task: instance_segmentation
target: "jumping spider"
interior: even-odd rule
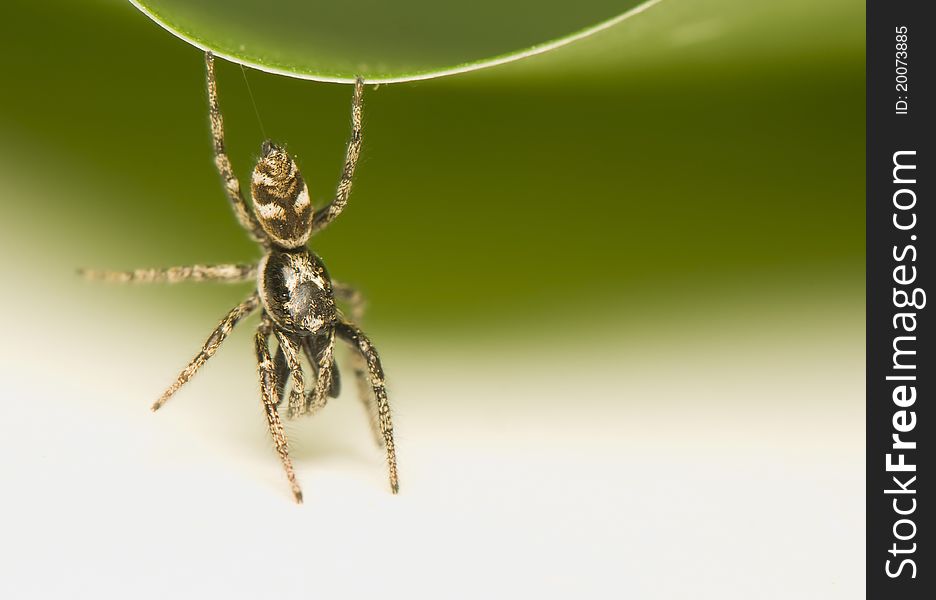
[[[313,210],[308,189],[295,162],[282,147],[266,140],[251,179],[252,210],[247,206],[225,150],[222,114],[219,107],[212,53],[206,53],[209,110],[216,165],[238,221],[265,252],[258,264],[201,265],[138,270],[127,272],[85,271],[88,278],[120,282],[243,281],[256,280],[257,289],[225,316],[206,341],[202,349],[152,407],[155,412],[211,358],[239,320],[260,308],[261,320],[255,339],[262,400],[268,425],[297,503],[303,499],[288,452],[287,439],[278,412],[289,377],[293,379],[287,409],[289,417],[316,413],[331,398],[337,397],[340,389],[339,374],[335,364],[334,349],[336,337],[350,344],[360,396],[368,411],[375,436],[386,451],[392,493],[398,492],[398,477],[390,411],[379,354],[361,330],[336,307],[336,298],[348,303],[355,322],[363,315],[363,299],[355,289],[330,279],[322,260],[305,246],[310,236],[325,228],[342,212],[349,198],[353,176],[362,141],[362,78],[355,81],[352,105],[352,133],[335,199],[321,209]],[[306,393],[300,353],[305,354],[316,376],[314,389]],[[269,335],[275,335],[278,345],[274,358],[270,358]]]

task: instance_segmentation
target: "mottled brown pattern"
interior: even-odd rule
[[[260,225],[278,246],[286,248],[298,248],[305,244],[311,234],[313,211],[306,184],[295,161],[281,148],[268,141],[263,146],[264,155],[255,167],[251,180],[251,194]]]

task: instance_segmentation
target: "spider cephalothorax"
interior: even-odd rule
[[[302,336],[318,334],[325,327],[333,326],[339,320],[330,279],[323,263],[317,256],[305,249],[288,250],[273,248],[260,262],[258,273],[258,287],[264,308],[279,327],[291,334]]]
[[[352,105],[352,135],[334,200],[316,212],[313,208],[308,188],[294,160],[283,148],[269,141],[262,144],[262,154],[251,176],[252,211],[245,201],[225,150],[222,118],[218,103],[212,54],[206,53],[209,111],[215,151],[215,162],[238,220],[265,252],[258,265],[201,265],[120,272],[86,271],[88,277],[123,282],[156,282],[201,281],[256,282],[256,290],[243,302],[229,312],[206,341],[202,349],[152,407],[156,411],[211,357],[240,319],[260,308],[262,319],[255,338],[261,393],[268,425],[297,502],[303,500],[289,456],[286,436],[277,409],[284,400],[287,381],[293,378],[287,406],[289,416],[311,414],[323,407],[329,397],[337,397],[340,388],[334,353],[336,338],[352,346],[353,369],[378,442],[386,448],[391,487],[395,494],[399,488],[390,412],[379,355],[362,331],[337,308],[336,298],[347,303],[354,321],[359,321],[363,312],[363,300],[357,290],[332,280],[320,258],[305,246],[310,236],[328,225],[346,206],[360,149],[363,80],[356,80]],[[306,391],[302,360],[303,355],[316,376],[313,390]],[[277,341],[276,355],[270,355],[269,338],[273,335]]]

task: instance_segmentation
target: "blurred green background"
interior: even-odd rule
[[[781,299],[793,292],[818,299],[831,288],[860,296],[863,283],[863,157],[864,129],[863,4],[854,1],[749,3],[738,0],[666,1],[616,28],[549,54],[481,72],[429,81],[367,89],[364,151],[350,205],[339,221],[310,243],[340,279],[358,284],[370,296],[370,326],[414,333],[499,331],[536,332],[601,327],[610,319],[645,323],[666,313],[705,312],[741,293],[760,290]],[[72,266],[119,268],[253,260],[258,252],[236,225],[212,167],[201,55],[121,1],[31,3],[13,0],[0,27],[5,84],[0,99],[0,167],[6,251],[18,266],[45,263],[45,277],[71,277]],[[266,133],[296,154],[318,205],[331,197],[343,157],[350,88],[247,72]],[[220,63],[219,84],[233,164],[243,180],[248,176],[263,137],[239,67]],[[178,313],[177,290],[149,288],[131,297],[167,318]],[[221,314],[242,292],[205,289],[184,296]]]

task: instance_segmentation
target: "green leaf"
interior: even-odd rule
[[[130,0],[135,6],[174,35],[200,48],[212,50],[218,56],[260,70],[299,78],[337,82],[351,82],[358,74],[371,83],[392,83],[437,77],[484,68],[547,51],[609,27],[656,4],[659,0],[580,0],[552,3],[547,9],[541,0],[472,0],[466,3],[449,0],[357,0],[344,2],[317,0]]]

